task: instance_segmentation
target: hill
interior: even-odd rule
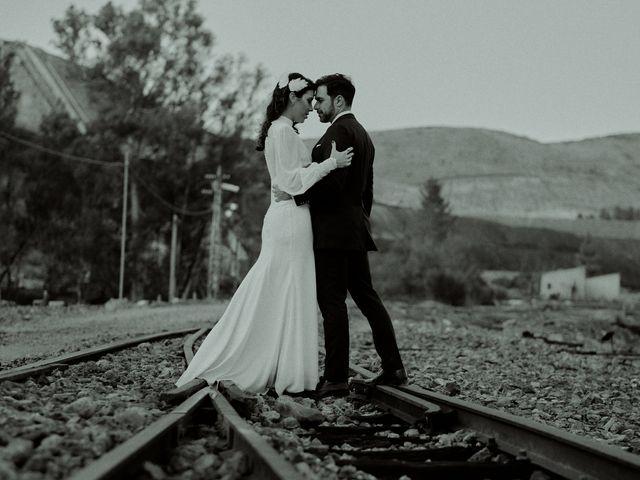
[[[375,199],[377,203],[394,206],[417,207],[420,201],[419,188],[430,177],[440,178],[443,186],[443,193],[456,215],[479,217],[489,216],[568,219],[598,215],[601,208],[640,206],[640,134],[627,134],[558,143],[544,143],[503,132],[472,128],[426,127],[370,132],[376,148],[376,159],[374,170],[376,185]]]

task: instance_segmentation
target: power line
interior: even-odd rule
[[[107,167],[122,167],[124,162],[107,162],[93,159],[86,157],[69,154],[46,147],[37,144],[27,140],[21,139],[3,131],[0,131],[0,136],[33,149],[54,155],[64,159],[78,162]]]
[[[33,149],[57,156],[63,159],[100,166],[111,167],[123,167],[125,162],[107,162],[65,153],[46,147],[37,144],[33,142],[16,137],[6,132],[0,131],[0,136]],[[176,213],[187,216],[199,216],[211,214],[211,208],[205,210],[197,211],[186,210],[172,204],[164,199],[151,187],[137,175],[132,174],[138,183],[159,202],[165,207]]]
[[[176,206],[172,204],[164,199],[156,192],[145,182],[138,176],[132,173],[132,178],[133,176],[138,184],[139,184],[158,201],[164,206],[169,209],[174,213],[176,213],[187,216],[200,216],[209,214],[212,212],[211,208],[205,210],[197,211],[186,210]]]

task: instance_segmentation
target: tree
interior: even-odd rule
[[[165,289],[162,277],[157,274],[158,264],[163,262],[162,253],[153,246],[168,236],[172,205],[178,206],[180,212],[207,212],[208,200],[200,194],[204,174],[215,170],[219,163],[227,173],[247,172],[246,164],[255,162],[256,156],[248,153],[245,136],[257,125],[255,96],[262,92],[264,72],[260,67],[248,68],[244,58],[228,56],[213,57],[214,36],[204,28],[194,0],[141,0],[133,10],[127,11],[108,2],[94,16],[71,6],[62,18],[53,21],[57,38],[56,45],[73,61],[84,67],[88,80],[101,86],[95,100],[102,110],[83,143],[107,161],[122,161],[121,145],[131,145],[131,206],[127,264],[129,297],[136,298],[149,293],[154,296]],[[183,262],[195,263],[203,240],[203,226],[208,220],[208,215],[188,217],[181,224],[181,243],[184,251]],[[109,190],[116,190],[121,178],[111,176]],[[112,222],[117,221],[117,211],[109,211]]]
[[[600,262],[600,256],[597,248],[590,234],[587,234],[580,245],[578,252],[576,255],[576,261],[578,265],[585,266],[587,275],[593,275],[599,273],[601,269]]]
[[[602,219],[607,220],[611,220],[612,218],[611,214],[610,214],[608,209],[604,208],[601,208],[599,217]]]
[[[441,191],[441,184],[437,179],[429,178],[422,188],[422,207],[426,221],[427,233],[430,236],[438,243],[442,242],[450,232],[454,222],[454,219],[450,212],[449,206],[442,196]]]
[[[24,184],[25,174],[22,168],[9,160],[18,155],[18,149],[6,138],[0,136],[0,225],[3,225],[0,246],[0,288],[5,281],[10,287],[11,281],[11,269],[27,245],[29,229],[25,206],[21,193]],[[12,133],[14,129],[19,95],[14,86],[11,75],[11,68],[14,54],[0,42],[0,131]]]

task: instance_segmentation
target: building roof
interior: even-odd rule
[[[42,118],[60,106],[77,124],[78,128],[82,133],[86,132],[88,126],[98,115],[97,100],[99,90],[95,80],[91,80],[81,67],[67,60],[25,43],[0,40],[0,49],[14,53],[14,61],[12,71],[14,86],[20,94],[16,123],[21,127],[31,131],[38,131]]]

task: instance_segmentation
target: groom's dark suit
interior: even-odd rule
[[[314,147],[312,153],[312,161],[321,162],[331,155],[331,142],[335,140],[338,151],[353,146],[354,152],[351,165],[345,168],[336,169],[302,195],[294,197],[297,204],[310,203],[313,232],[318,300],[324,323],[326,354],[324,376],[327,381],[344,382],[348,380],[349,364],[349,326],[345,301],[347,290],[370,324],[376,349],[381,358],[383,370],[392,371],[403,368],[390,318],[382,302],[372,285],[367,252],[377,249],[372,238],[369,219],[373,198],[373,165],[375,149],[367,132],[350,112],[337,118]]]

